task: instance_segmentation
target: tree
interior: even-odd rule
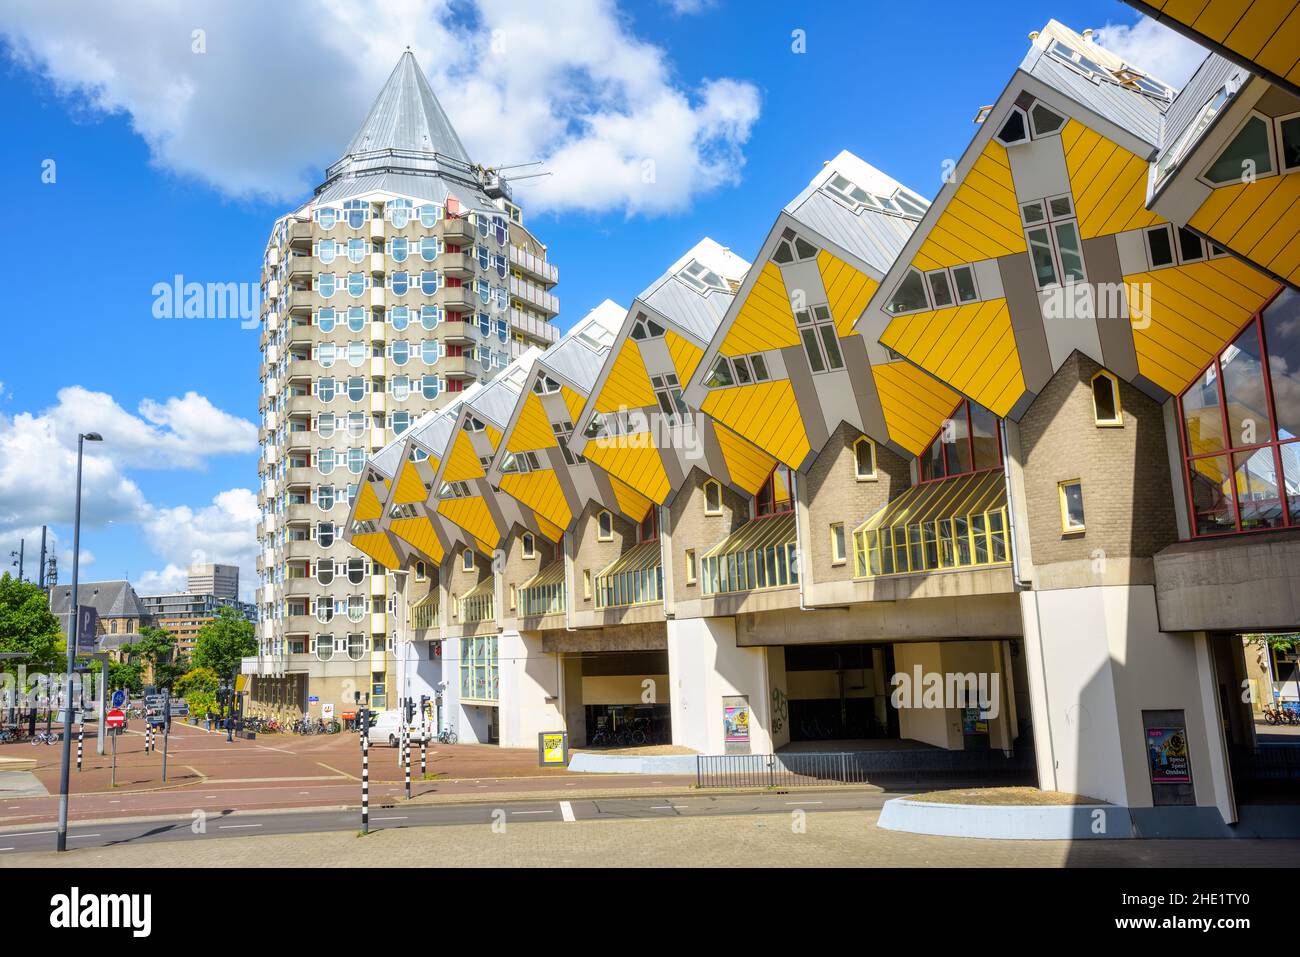
[[[20,664],[29,671],[60,671],[60,660],[67,652],[58,618],[50,612],[47,594],[34,583],[18,581],[5,572],[0,578],[0,651],[24,653],[27,657],[14,659],[0,659],[0,670],[15,671]]]
[[[140,638],[135,642],[123,645],[120,650],[130,661],[137,661],[146,665],[145,673],[151,676],[151,683],[160,688],[169,688],[178,676],[183,673],[183,669],[174,663],[176,636],[160,628],[145,625],[139,632]]]
[[[137,695],[142,691],[143,685],[141,668],[139,663],[124,661],[117,661],[109,660],[109,684],[112,689],[123,689]]]
[[[210,669],[223,679],[229,679],[239,672],[242,658],[257,654],[257,642],[253,624],[234,608],[222,607],[214,618],[203,625],[197,635],[192,660],[194,667]]]
[[[209,668],[193,668],[177,679],[173,689],[175,695],[185,699],[189,705],[191,716],[200,717],[210,710],[215,712],[217,708],[215,692],[221,680],[216,672]]]

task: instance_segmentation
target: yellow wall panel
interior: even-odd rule
[[[798,468],[811,449],[790,381],[784,380],[769,382],[713,391],[705,399],[701,407],[704,412],[792,468]]]
[[[1024,251],[1026,247],[1021,226],[1020,217],[1005,147],[990,139],[980,156],[966,174],[913,259],[912,265],[925,270],[979,261]]]
[[[389,529],[396,535],[435,563],[440,564],[444,557],[444,549],[429,519],[422,515],[410,518],[393,520]]]
[[[569,421],[576,423],[587,401],[585,396],[567,386],[561,385],[561,395],[569,414]]]
[[[358,491],[358,498],[354,513],[354,521],[367,521],[380,518],[383,513],[382,506],[372,485],[368,482],[362,482]]]
[[[610,480],[616,500],[618,501],[620,510],[624,516],[638,523],[642,521],[652,504],[651,500],[640,493],[616,477],[611,475]]]
[[[646,432],[623,436],[615,436],[596,439],[587,443],[584,455],[602,469],[623,481],[658,504],[663,504],[670,490],[669,483],[663,467],[660,450],[656,446],[650,433]]]
[[[799,339],[788,294],[778,266],[770,261],[765,263],[748,295],[739,309],[720,347],[722,354],[732,356],[764,351],[799,344]]]
[[[507,445],[508,451],[514,453],[547,449],[556,445],[554,434],[539,397],[534,393],[530,392],[524,402],[509,438]]]
[[[500,485],[501,489],[550,522],[566,528],[572,517],[570,509],[557,476],[554,470],[546,469],[524,474],[507,474],[502,476]]]
[[[1226,248],[1293,282],[1300,281],[1300,248],[1296,241],[1300,233],[1300,173],[1290,173],[1245,184],[1239,183],[1215,189],[1192,217],[1189,224]]]
[[[424,502],[428,496],[428,492],[415,464],[408,459],[403,463],[393,497],[393,503],[397,505]]]
[[[684,387],[694,372],[703,354],[703,350],[670,328],[665,334],[665,342],[669,350],[678,379],[679,383]]]
[[[715,433],[732,483],[754,495],[776,466],[777,460],[723,425],[715,423]]]
[[[462,430],[458,430],[444,470],[443,480],[448,482],[463,481],[484,477],[484,472],[467,433]]]
[[[400,563],[396,553],[386,534],[382,532],[377,532],[354,536],[351,543],[356,548],[388,569],[397,569]]]
[[[817,260],[828,300],[828,304],[839,335],[844,338],[852,334],[855,322],[878,286],[878,282],[827,251],[823,249],[818,255]]]
[[[487,544],[489,552],[500,543],[500,532],[497,528],[486,503],[481,497],[439,500],[437,512],[471,535]]]
[[[959,400],[958,394],[909,362],[899,361],[872,366],[872,371],[889,434],[889,438],[914,454],[920,454]]]
[[[638,345],[632,339],[625,339],[596,400],[596,411],[604,413],[624,409],[633,409],[656,405],[656,401]]]
[[[1156,224],[1164,220],[1145,208],[1149,164],[1136,155],[1075,120],[1069,120],[1063,129],[1061,135],[1081,236],[1086,239]]]

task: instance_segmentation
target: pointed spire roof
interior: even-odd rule
[[[375,150],[398,150],[434,152],[468,163],[470,159],[456,132],[411,51],[406,49],[345,152],[350,155]]]

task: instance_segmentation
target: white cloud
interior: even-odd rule
[[[760,111],[758,90],[748,83],[722,77],[683,83],[662,50],[635,37],[613,0],[476,0],[471,16],[453,0],[290,0],[273,4],[231,4],[213,0],[184,4],[155,0],[118,4],[70,0],[59,4],[10,4],[0,9],[0,32],[10,40],[12,56],[94,111],[127,113],[160,167],[204,181],[231,195],[301,200],[346,145],[407,42],[411,45],[474,159],[490,165],[542,160],[555,175],[518,184],[518,196],[532,211],[574,209],[659,213],[686,207],[694,196],[735,180],[744,164],[742,151]],[[705,6],[706,0],[673,0],[680,13]],[[192,52],[195,29],[205,30],[206,53]]]
[[[154,510],[144,519],[142,526],[146,539],[155,553],[169,563],[164,569],[147,572],[139,581],[151,588],[166,583],[168,588],[158,590],[184,590],[185,571],[191,564],[213,562],[239,565],[242,597],[250,599],[257,583],[255,564],[257,553],[256,528],[260,515],[255,492],[245,488],[235,488],[218,493],[210,504],[197,508],[184,505]],[[170,586],[179,581],[181,586],[174,589]]]
[[[165,562],[187,566],[194,554],[206,554],[209,561],[237,561],[243,566],[243,580],[253,587],[257,509],[255,493],[246,489],[229,489],[198,509],[181,506],[159,508],[150,503],[127,471],[138,469],[199,469],[212,455],[252,451],[256,446],[256,428],[250,423],[221,411],[198,393],[141,403],[139,417],[127,412],[109,395],[74,386],[59,390],[57,403],[42,412],[0,416],[0,555],[6,555],[25,538],[29,576],[35,578],[41,525],[52,526],[49,547],[59,555],[61,580],[71,580],[71,532],[55,543],[53,526],[70,528],[74,517],[77,434],[92,431],[102,431],[105,441],[84,444],[82,514],[82,533],[115,525],[138,525],[155,553]],[[93,556],[83,548],[82,563],[93,561]]]
[[[1183,35],[1147,17],[1142,17],[1137,23],[1130,25],[1109,23],[1096,31],[1096,39],[1099,44],[1122,58],[1128,63],[1177,88],[1181,88],[1192,75],[1209,52]]]

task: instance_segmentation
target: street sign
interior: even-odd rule
[[[167,695],[159,693],[147,694],[144,697],[144,702],[146,709],[159,709],[164,707],[167,700]]]
[[[190,711],[188,702],[181,700],[174,700],[170,702],[170,715],[174,717],[184,717],[189,715]]]
[[[126,703],[126,691],[120,689],[113,692],[111,698],[111,704],[114,709],[121,709]]]
[[[90,655],[95,653],[96,647],[96,636],[98,620],[98,614],[96,608],[92,606],[78,606],[76,655]]]
[[[126,718],[124,711],[119,708],[115,708],[107,713],[105,721],[108,728],[117,729],[124,726]]]

